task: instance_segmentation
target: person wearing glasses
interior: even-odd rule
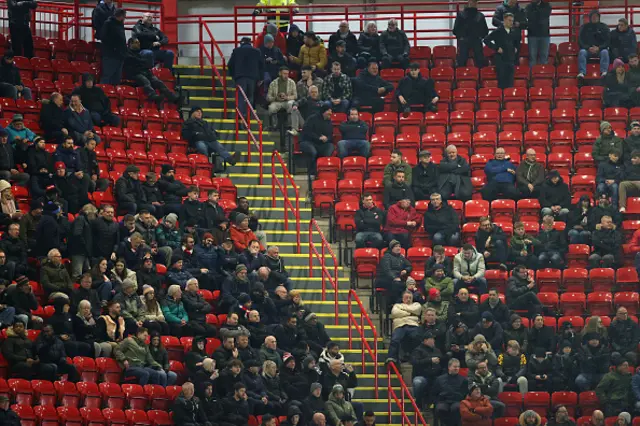
[[[626,307],[621,306],[617,309],[615,318],[612,321],[608,330],[609,339],[611,343],[612,350],[621,354],[633,365],[637,365],[637,343],[640,338],[640,330],[638,326],[630,317]]]

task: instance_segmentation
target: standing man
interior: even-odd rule
[[[264,73],[264,60],[260,51],[252,46],[250,37],[242,37],[240,46],[234,49],[228,63],[228,70],[235,82],[237,87],[241,87],[245,93],[250,104],[254,104],[255,87],[258,82],[262,80]],[[239,109],[244,115],[246,112],[246,103],[243,96],[239,95],[238,104]]]
[[[174,52],[169,50],[162,50],[161,47],[168,44],[168,38],[159,28],[153,25],[153,13],[144,13],[142,19],[138,21],[132,29],[132,38],[139,40],[141,45],[141,55],[149,60],[152,68],[156,61],[162,62],[164,67],[173,71],[174,56]]]
[[[514,22],[514,15],[511,13],[504,13],[503,25],[491,32],[484,42],[488,47],[496,52],[495,59],[498,84],[499,88],[504,89],[512,87],[514,83],[515,63],[517,59],[518,52],[514,46],[520,42],[517,28],[513,28]]]
[[[100,38],[102,41],[102,73],[101,84],[119,85],[122,77],[122,70],[127,52],[127,40],[125,34],[124,22],[126,17],[126,10],[119,8],[115,10],[114,15],[108,18],[102,27]]]
[[[485,65],[485,60],[483,50],[483,39],[488,35],[489,31],[486,22],[485,15],[477,9],[478,0],[469,0],[468,5],[464,10],[458,13],[454,24],[453,33],[456,36],[458,44],[458,54],[457,63],[458,67],[463,67],[466,65],[470,48],[473,52],[476,67],[481,68]]]
[[[513,46],[515,49],[514,61],[513,62],[515,66],[518,62],[519,54],[520,51],[521,37],[522,30],[527,29],[527,17],[524,10],[520,6],[517,0],[504,0],[504,2],[497,7],[492,20],[492,25],[498,29],[506,24],[504,22],[506,16],[510,14],[514,17],[512,26],[514,31],[513,38]]]
[[[607,73],[610,62],[609,48],[610,46],[610,31],[607,25],[600,21],[600,14],[597,10],[593,10],[589,16],[589,21],[581,26],[579,34],[579,41],[580,49],[578,57],[579,79],[584,78],[586,71],[588,57],[600,57],[600,67],[601,77],[605,77]]]
[[[530,68],[538,64],[547,64],[549,54],[550,38],[550,16],[552,11],[552,7],[548,1],[542,0],[533,0],[525,9],[528,22],[527,29],[528,27],[529,61]]]
[[[255,9],[252,15],[266,14],[267,23],[276,25],[279,29],[279,31],[286,34],[288,32],[288,28],[292,15],[299,12],[298,11],[297,5],[295,0],[260,0],[257,4]]]
[[[8,0],[7,3],[9,23],[9,27],[11,38],[11,44],[15,55],[29,58],[33,58],[33,41],[30,26],[31,10],[37,8],[37,1],[26,1]]]
[[[113,5],[113,0],[100,0],[92,12],[92,25],[95,32],[95,38],[99,41],[102,33],[102,28],[104,24],[109,17],[114,15],[116,9],[114,3]]]

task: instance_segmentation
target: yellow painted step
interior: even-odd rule
[[[204,90],[211,92],[212,88],[211,87],[201,86],[180,86],[184,89],[186,89],[192,91],[201,91],[199,90],[206,91]],[[237,89],[236,88],[229,85],[227,85],[226,90],[229,91],[234,91]],[[222,90],[222,86],[216,86],[216,90]],[[208,77],[209,79],[212,77]],[[190,98],[193,99],[193,97]]]
[[[252,188],[259,189],[272,189],[272,185],[270,184],[261,184],[263,185],[257,184],[252,184],[254,185],[246,184],[237,184],[235,185],[237,188],[250,189],[254,189]],[[287,186],[289,188],[293,188],[289,182]],[[296,185],[297,188],[301,188],[300,187]],[[277,209],[277,210],[281,210],[281,208]],[[312,209],[308,209],[309,212]],[[272,209],[276,210],[276,208]]]

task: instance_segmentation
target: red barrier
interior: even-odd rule
[[[315,219],[310,219],[308,232],[309,244],[309,277],[313,277],[313,256],[317,259],[321,267],[322,296],[322,300],[326,301],[326,282],[329,281],[333,287],[334,293],[335,325],[339,325],[339,316],[338,269],[338,261],[331,247],[317,223]],[[316,245],[313,241],[314,231],[320,235],[321,239],[321,253],[318,253]],[[333,277],[326,265],[326,254],[330,254],[333,261]]]
[[[387,365],[388,383],[388,390],[389,423],[391,423],[392,401],[395,402],[399,409],[402,417],[402,425],[414,426],[428,426],[422,414],[406,384],[404,381],[401,373],[393,362],[391,362]],[[405,397],[408,398],[414,411],[415,419],[414,423],[412,423],[407,414],[405,408]],[[392,385],[392,375],[400,382],[401,392],[400,398],[399,399]]]
[[[279,152],[277,150],[272,153],[271,160],[272,195],[272,208],[276,208],[276,185],[283,195],[284,211],[285,230],[289,231],[289,211],[293,213],[296,225],[297,253],[301,253],[300,222],[299,191],[293,177],[289,172]],[[292,186],[295,192],[295,207],[294,207],[288,194],[288,187],[287,181]],[[283,181],[281,182],[276,173],[276,158],[281,166],[283,177]]]
[[[362,373],[366,375],[366,355],[368,354],[371,362],[373,363],[374,385],[375,398],[378,398],[378,369],[377,365],[378,355],[378,333],[369,315],[363,305],[357,294],[354,290],[349,290],[348,299],[348,329],[349,349],[353,348],[353,329],[357,330],[362,347],[362,355],[361,359],[362,365]],[[373,339],[373,349],[366,338],[365,325],[365,321],[371,330]],[[353,312],[353,303],[355,302],[360,311],[360,321],[358,322],[356,317]]]
[[[251,162],[251,147],[252,143],[257,148],[259,157],[259,184],[263,184],[263,177],[264,173],[263,168],[263,124],[248,99],[242,87],[236,86],[235,108],[236,112],[236,118],[235,122],[236,126],[235,133],[236,140],[239,140],[239,122],[242,121],[247,131],[248,155],[248,161]],[[258,124],[258,140],[256,140],[250,127],[252,116]],[[241,95],[247,107],[246,121],[239,108],[239,101]]]

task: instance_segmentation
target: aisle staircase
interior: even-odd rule
[[[351,302],[354,322],[361,324],[361,312],[354,293],[349,297],[349,269],[338,265],[338,314],[336,319],[333,287],[330,281],[326,281],[326,299],[322,298],[322,268],[317,258],[313,258],[312,278],[309,269],[310,235],[318,253],[322,253],[322,236],[314,227],[310,233],[309,228],[312,217],[311,204],[304,189],[299,186],[300,196],[301,242],[299,254],[297,250],[295,221],[289,212],[289,227],[285,230],[284,211],[285,202],[282,192],[277,188],[275,206],[272,205],[272,154],[276,146],[276,134],[264,133],[263,150],[263,184],[259,184],[260,167],[256,150],[252,148],[252,161],[247,163],[247,131],[241,131],[237,141],[235,137],[235,88],[232,81],[227,80],[227,115],[223,112],[224,101],[222,90],[216,90],[216,97],[212,96],[211,68],[205,68],[204,75],[200,75],[200,66],[176,66],[180,85],[189,92],[190,107],[199,106],[203,108],[205,119],[213,123],[220,134],[220,142],[231,152],[238,150],[242,153],[241,162],[225,170],[237,188],[238,195],[247,197],[253,210],[259,215],[261,227],[266,232],[269,245],[278,245],[295,287],[302,292],[304,302],[324,323],[331,338],[339,344],[347,362],[353,364],[359,379],[354,400],[365,403],[365,409],[376,412],[378,425],[397,424],[415,424],[412,405],[405,403],[408,419],[403,422],[398,404],[388,404],[387,393],[389,382],[384,362],[387,352],[380,337],[374,342],[374,330],[364,321],[363,330],[366,341],[371,349],[377,348],[377,361],[367,353],[363,356],[362,343],[356,327],[349,327],[349,298]],[[333,278],[334,262],[328,248],[325,254],[328,273]],[[401,400],[400,380],[394,376],[390,383]],[[278,179],[283,182],[283,169],[276,160],[275,172]],[[286,191],[291,200],[295,200],[295,189],[289,185]],[[258,127],[255,119],[251,124],[252,131],[257,133]],[[378,373],[378,393],[376,398],[376,381],[374,368]],[[307,175],[300,177],[299,182],[306,185]],[[353,339],[349,349],[349,334],[351,330]],[[361,306],[370,306],[366,300]]]

